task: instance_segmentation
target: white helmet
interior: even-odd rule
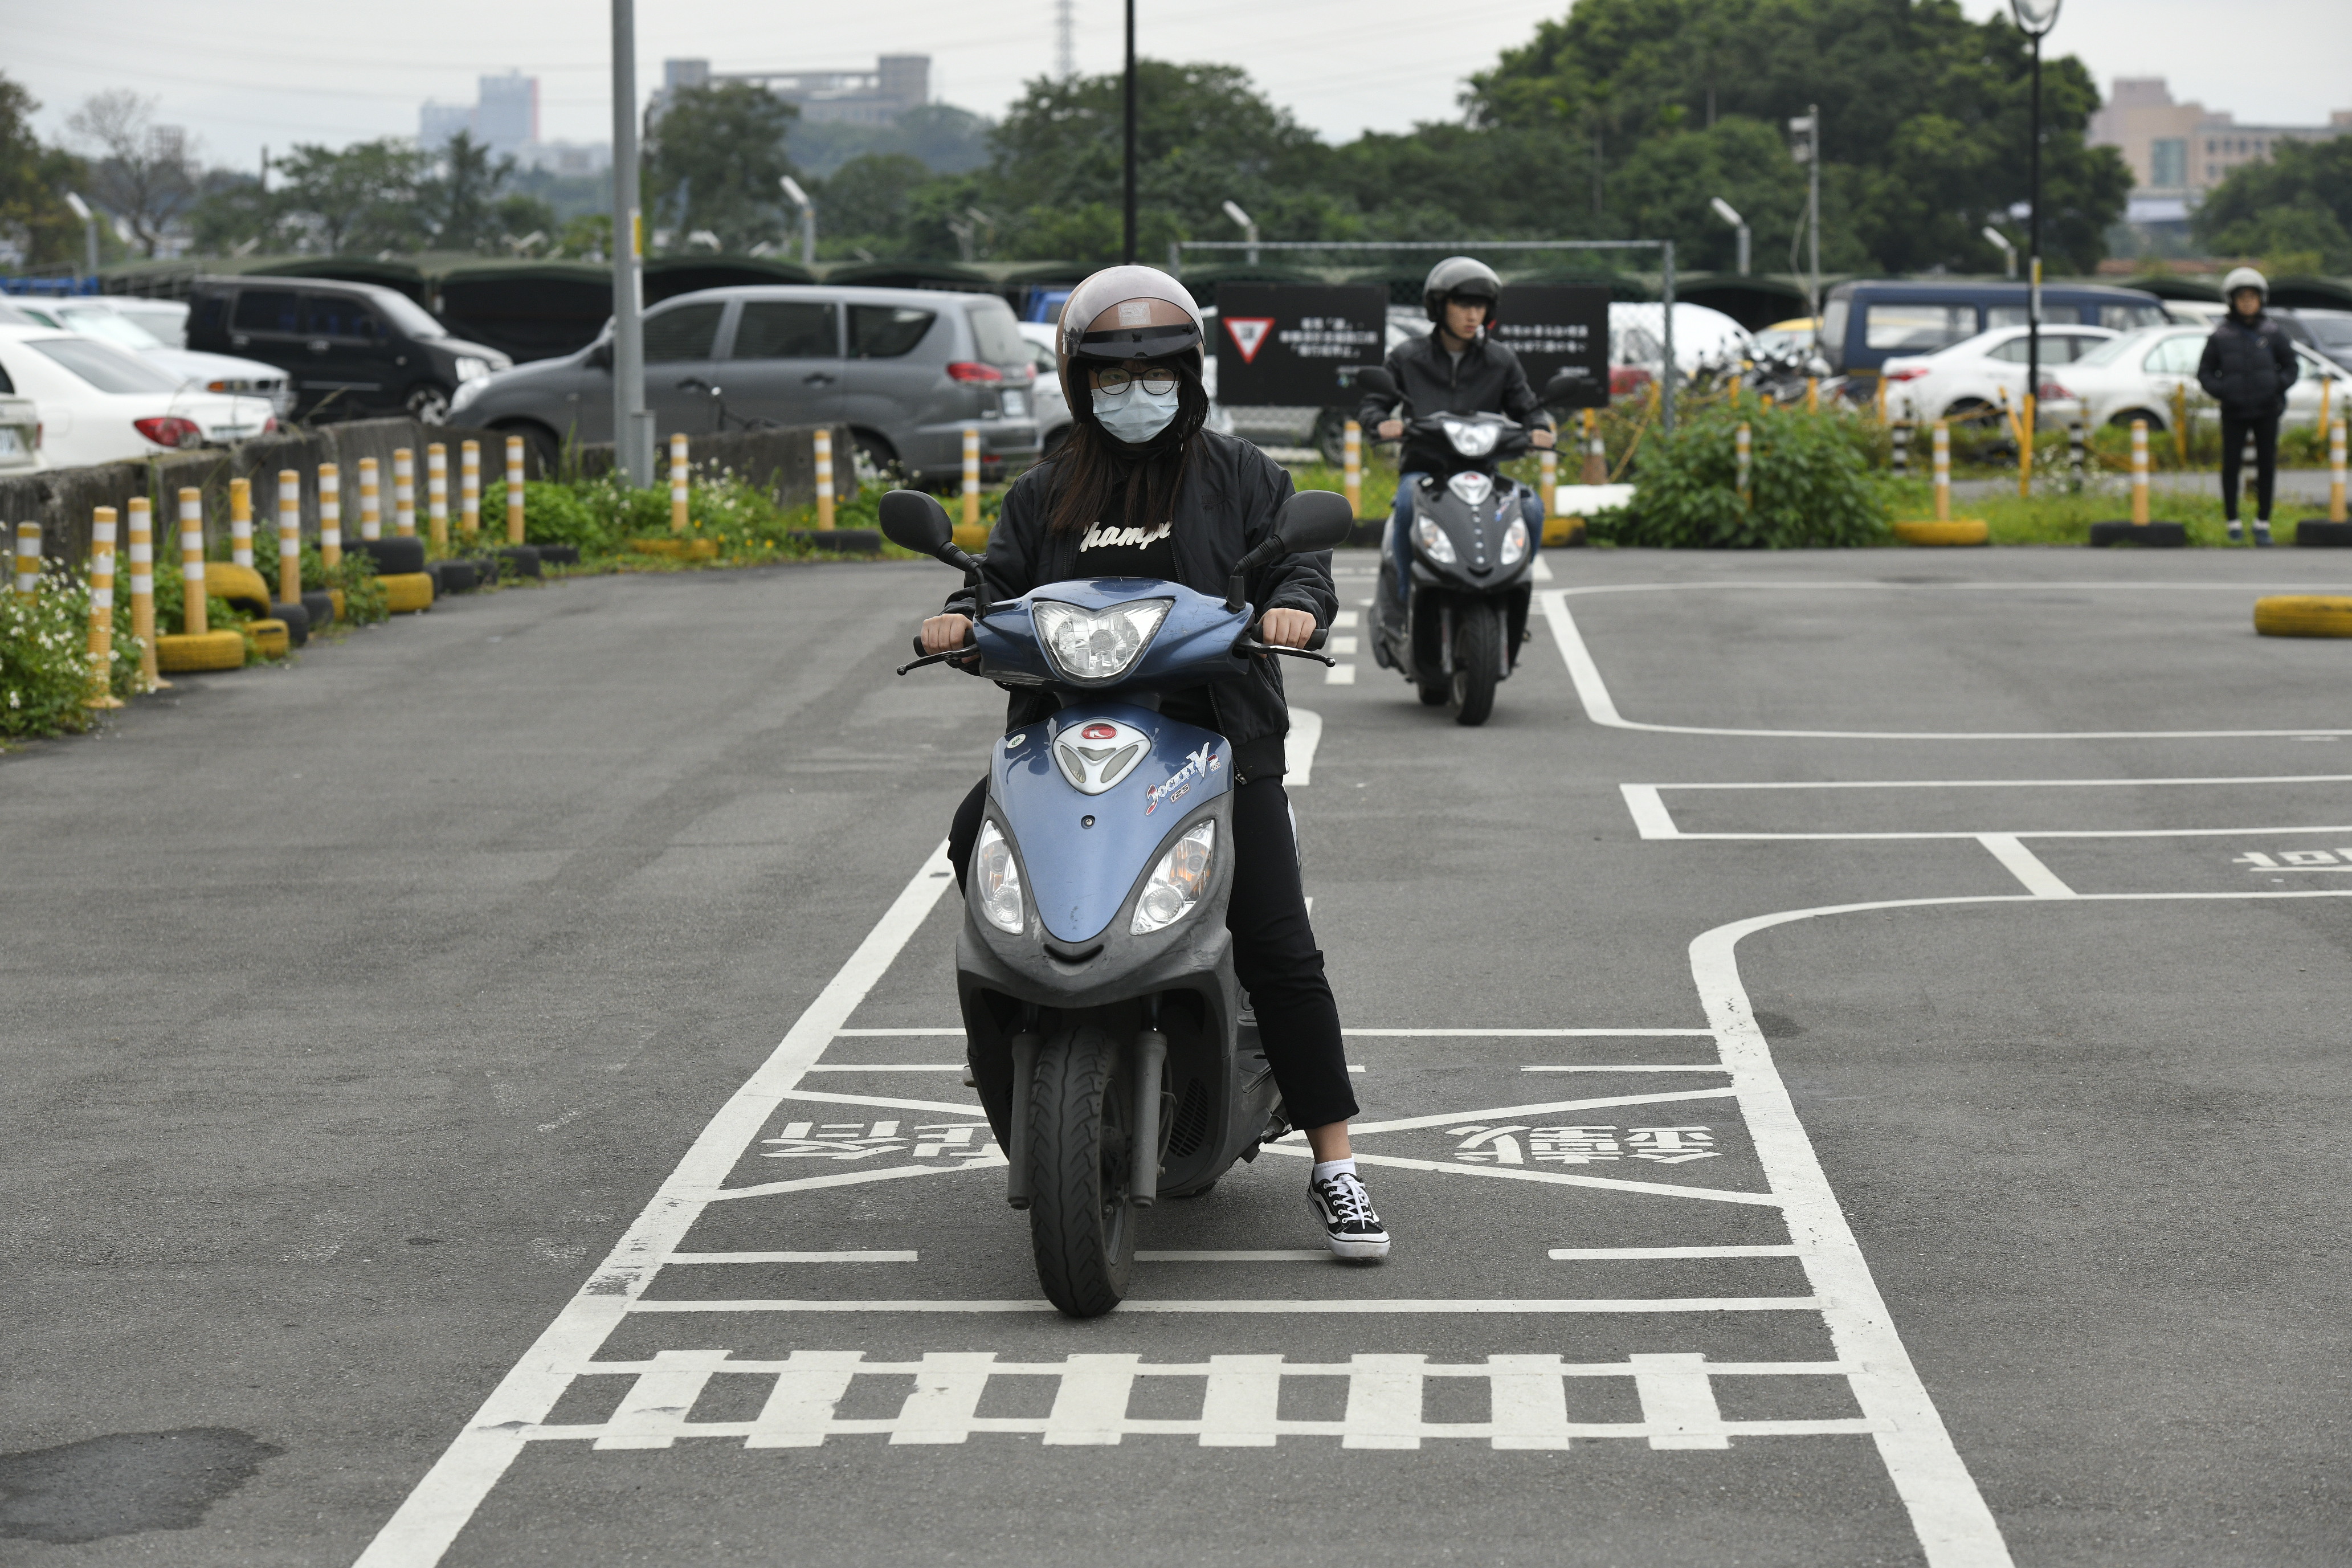
[[[2268,295],[2268,285],[2263,274],[2253,268],[2239,267],[2229,272],[2223,280],[2221,291],[2225,301],[2231,301],[2238,291],[2249,289],[2255,290],[2263,302],[2266,306]]]

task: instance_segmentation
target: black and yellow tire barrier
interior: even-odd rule
[[[2352,547],[2352,522],[2318,519],[2309,519],[2298,522],[2294,542],[2299,547]]]
[[[167,675],[239,669],[246,664],[245,637],[236,629],[189,634],[165,634],[155,637],[155,652],[160,669]]]
[[[258,617],[268,616],[273,605],[267,583],[254,568],[231,563],[213,562],[207,564],[207,587],[211,596],[222,599],[235,608]]]
[[[715,560],[718,554],[718,542],[712,539],[701,538],[654,538],[630,541],[630,548],[635,552],[687,560]]]
[[[289,622],[277,618],[261,618],[247,623],[245,628],[264,658],[284,658],[292,646]]]
[[[2352,637],[2352,596],[2317,595],[2273,595],[2258,599],[2253,610],[2253,626],[2262,636],[2300,637]]]
[[[2090,525],[2088,542],[2093,547],[2135,545],[2146,548],[2182,548],[2188,543],[2186,524],[2175,521],[2136,522],[2119,520],[2095,522]]]
[[[375,581],[386,591],[388,611],[396,614],[423,612],[431,608],[435,598],[435,577],[429,573],[420,572],[380,575]]]
[[[1916,546],[1940,547],[1984,546],[1990,543],[1989,524],[1981,518],[1895,521],[1892,527],[1898,542]]]

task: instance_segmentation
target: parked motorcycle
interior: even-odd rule
[[[1405,441],[1444,446],[1449,455],[1441,470],[1423,477],[1413,496],[1410,532],[1412,568],[1402,621],[1380,625],[1372,644],[1375,660],[1415,684],[1423,705],[1448,706],[1462,725],[1481,725],[1492,712],[1497,685],[1510,675],[1526,636],[1536,553],[1540,543],[1527,518],[1544,514],[1534,489],[1499,473],[1499,465],[1529,450],[1531,432],[1501,414],[1435,414],[1416,418],[1406,409]],[[1396,383],[1384,367],[1357,370],[1356,384],[1391,401],[1398,396]],[[1545,388],[1547,402],[1563,397],[1582,384],[1562,374]]]
[[[1011,731],[992,747],[985,816],[971,859],[956,968],[971,1074],[1008,1166],[1007,1201],[1028,1214],[1039,1281],[1057,1309],[1080,1319],[1110,1311],[1127,1293],[1141,1209],[1207,1191],[1234,1164],[1289,1129],[1233,964],[1224,913],[1233,879],[1231,748],[1222,735],[1161,717],[1160,693],[1249,671],[1251,658],[1285,654],[1333,663],[1318,651],[1268,647],[1255,636],[1260,612],[1245,600],[1247,575],[1281,554],[1326,550],[1346,539],[1353,516],[1344,497],[1303,491],[1286,501],[1269,537],[1239,563],[1223,601],[1169,581],[1110,578],[1046,584],[1014,600],[992,604],[976,560],[953,545],[949,515],[930,494],[898,489],[880,501],[879,526],[895,543],[962,569],[977,597],[966,647],[917,658],[898,671],[947,663],[998,683],[1048,688],[1062,704],[1053,718]]]

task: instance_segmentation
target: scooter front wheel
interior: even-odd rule
[[[1448,698],[1457,723],[1466,726],[1481,725],[1492,713],[1503,656],[1503,618],[1498,607],[1490,604],[1475,604],[1463,607],[1455,616],[1452,681]]]
[[[1125,1052],[1103,1029],[1083,1026],[1051,1037],[1039,1052],[1030,1105],[1030,1215],[1034,1253],[1041,1285],[1056,1309],[1072,1317],[1089,1318],[1109,1311],[1125,1297],[1132,1268],[1137,1214],[1130,1200],[1131,1101]]]

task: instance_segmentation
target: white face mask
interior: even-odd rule
[[[1092,393],[1094,412],[1098,422],[1112,437],[1134,446],[1148,443],[1164,430],[1179,413],[1181,384],[1171,385],[1165,393],[1151,393],[1139,382],[1130,384],[1125,392],[1114,396],[1097,389]]]

